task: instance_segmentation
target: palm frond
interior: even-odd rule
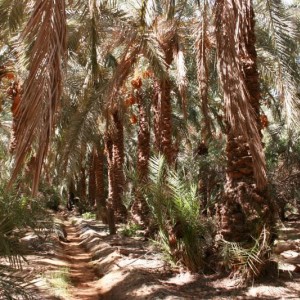
[[[38,140],[37,161],[32,190],[34,195],[37,191],[39,179],[44,159],[48,149],[49,142],[54,124],[55,115],[62,92],[62,63],[65,56],[66,37],[66,26],[65,1],[46,1],[38,0],[35,4],[33,13],[22,34],[22,40],[26,43],[31,43],[34,41],[30,54],[29,74],[24,84],[24,90],[18,114],[20,119],[16,132],[18,143],[15,150],[16,156],[14,169],[11,182],[16,179],[17,175],[21,168],[25,157],[29,150],[34,140]]]
[[[145,58],[147,58],[151,67],[152,67],[154,72],[157,77],[162,79],[164,78],[168,78],[168,74],[166,66],[164,54],[162,50],[158,41],[154,35],[150,33],[148,34],[146,33],[143,38],[143,41],[141,47],[141,51]]]
[[[123,51],[122,57],[117,67],[114,72],[113,78],[111,80],[107,90],[107,108],[113,108],[116,104],[115,100],[116,100],[120,89],[124,83],[130,73],[134,68],[135,64],[138,60],[138,55],[140,51],[140,43],[136,43],[136,35],[133,33],[133,37],[129,39],[128,43],[126,46],[125,51]]]
[[[174,46],[173,54],[174,56],[174,60],[176,68],[176,81],[180,94],[182,101],[182,107],[184,118],[187,119],[187,81],[186,68],[183,48],[182,45],[179,40],[179,36],[177,36],[176,40],[177,40]]]
[[[274,71],[273,76],[275,80],[275,86],[280,99],[284,105],[288,124],[298,124],[300,115],[299,109],[299,97],[298,88],[300,80],[300,74],[297,62],[298,53],[297,40],[299,40],[299,33],[296,25],[293,19],[281,1],[258,1],[256,8],[256,12],[258,29],[257,29],[260,45],[272,60],[273,67]]]
[[[209,84],[208,61],[209,48],[208,33],[208,6],[205,0],[203,5],[202,16],[202,21],[199,25],[198,32],[195,43],[197,67],[197,73],[198,87],[201,105],[201,111],[203,115],[202,133],[201,136],[205,143],[211,134],[211,130],[209,114],[209,105],[208,107],[209,102],[208,95],[209,89],[208,84]]]
[[[22,24],[25,18],[25,11],[28,0],[1,0],[0,3],[0,26],[1,30],[8,30],[12,32],[16,31]]]

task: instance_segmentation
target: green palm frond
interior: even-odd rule
[[[141,51],[145,58],[147,58],[149,62],[149,64],[153,69],[154,72],[157,77],[162,79],[164,78],[168,78],[168,74],[166,66],[164,54],[156,37],[151,33],[144,35],[141,46]]]
[[[151,157],[149,161],[149,168],[150,172],[149,177],[150,179],[155,185],[160,186],[163,184],[165,171],[166,166],[165,159],[163,156],[158,156],[157,158],[155,157]]]
[[[60,157],[59,159],[60,163],[59,165],[64,169],[59,172],[65,171],[69,161],[71,162],[72,170],[77,165],[78,159],[81,153],[81,145],[91,143],[95,140],[95,136],[99,136],[100,135],[98,123],[98,120],[102,113],[102,106],[101,91],[98,89],[96,94],[88,94],[80,101],[80,105],[77,110],[72,113],[69,117],[69,121],[66,128],[62,133],[60,144]]]
[[[263,76],[268,78],[276,89],[279,99],[284,103],[285,111],[288,123],[294,122],[299,123],[299,97],[298,88],[300,81],[300,75],[297,61],[298,51],[297,40],[299,40],[299,33],[296,25],[291,15],[289,15],[285,7],[281,1],[258,1],[256,8],[256,14],[258,21],[257,35],[260,48],[262,71]]]
[[[206,220],[201,220],[200,211],[200,203],[197,194],[197,186],[186,181],[183,175],[168,169],[162,156],[150,158],[149,171],[149,182],[146,188],[146,199],[153,217],[160,230],[158,239],[163,248],[172,258],[176,262],[180,261],[192,271],[197,271],[199,267],[203,264],[203,254],[206,248],[211,241],[210,235],[210,231]]]
[[[12,32],[16,31],[23,23],[26,15],[25,12],[27,4],[30,1],[26,0],[0,0],[0,26],[1,30],[8,30]]]

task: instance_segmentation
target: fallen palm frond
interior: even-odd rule
[[[232,270],[232,276],[236,277],[242,283],[248,280],[258,276],[267,263],[266,256],[270,251],[270,234],[266,228],[263,228],[262,232],[258,238],[253,240],[253,245],[247,247],[243,244],[234,242],[230,242],[223,240],[220,241],[221,245],[221,256],[223,260],[224,265]]]

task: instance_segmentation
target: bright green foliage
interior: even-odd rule
[[[16,275],[16,269],[21,268],[24,250],[19,241],[19,239],[23,229],[30,226],[38,235],[39,233],[38,229],[44,228],[45,224],[38,221],[45,217],[45,211],[38,201],[30,199],[23,195],[14,192],[7,192],[1,185],[0,190],[0,256],[6,259],[9,264],[0,264],[0,298],[2,297],[1,292],[3,292],[7,299],[13,299],[17,295],[22,295],[24,299],[30,299],[24,287],[25,287],[24,279]]]
[[[211,240],[207,220],[201,217],[200,210],[200,202],[197,193],[196,185],[191,184],[180,178],[176,172],[167,169],[165,162],[163,157],[150,159],[150,182],[147,188],[147,200],[153,216],[155,224],[159,229],[158,240],[161,244],[163,249],[170,255],[175,262],[181,261],[186,267],[192,271],[197,271],[204,264],[203,259],[205,250]]]
[[[86,212],[82,214],[83,219],[89,220],[88,219],[96,220],[96,214],[94,213],[88,212]]]
[[[60,297],[68,298],[70,297],[68,289],[69,286],[71,281],[70,278],[69,269],[67,268],[60,268],[60,270],[53,272],[49,272],[44,275],[47,281],[53,290],[55,296]]]
[[[121,229],[121,233],[123,236],[130,237],[135,236],[137,233],[137,231],[142,229],[140,225],[135,223],[130,223],[126,225]]]

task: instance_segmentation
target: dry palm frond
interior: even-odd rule
[[[177,71],[176,74],[176,79],[178,87],[182,101],[182,106],[184,118],[187,119],[187,113],[186,109],[187,103],[187,83],[186,68],[183,49],[182,50],[182,46],[179,41],[179,37],[177,34],[176,38],[176,42],[174,45],[173,53],[174,57],[174,61],[176,66]]]
[[[130,73],[133,70],[134,66],[138,59],[138,55],[140,52],[141,44],[136,42],[136,36],[134,33],[132,39],[129,40],[122,57],[114,73],[114,75],[108,88],[108,92],[107,101],[108,108],[113,109],[114,105],[120,89]]]
[[[205,143],[211,134],[210,121],[208,110],[209,111],[208,101],[209,103],[208,94],[209,75],[208,70],[208,57],[207,59],[209,49],[208,36],[208,6],[205,0],[202,13],[202,21],[198,29],[198,34],[196,38],[196,48],[197,74],[199,94],[201,103],[201,111],[203,115],[203,119],[204,121],[202,127],[202,132],[201,136]]]
[[[37,160],[37,165],[35,172],[32,190],[33,194],[37,193],[39,179],[44,159],[47,152],[49,143],[53,128],[55,115],[62,92],[62,63],[65,55],[66,33],[65,1],[40,0],[35,3],[33,12],[20,38],[26,43],[33,43],[30,53],[29,64],[29,72],[28,77],[24,84],[23,98],[18,111],[20,122],[16,132],[18,143],[16,147],[16,152],[15,166],[12,177],[11,183],[16,177],[21,168],[27,152],[28,152],[34,140],[38,141]]]
[[[217,45],[218,65],[225,103],[226,115],[229,123],[236,134],[244,136],[248,141],[251,154],[253,158],[253,166],[258,188],[263,188],[267,185],[266,168],[266,164],[257,122],[257,117],[251,105],[251,97],[247,88],[244,74],[242,69],[243,59],[251,60],[245,47],[250,24],[248,19],[251,14],[251,2],[238,0],[218,0],[216,8],[216,35]]]
[[[160,46],[158,41],[155,36],[151,33],[145,33],[143,39],[143,41],[141,47],[141,52],[143,56],[147,58],[156,76],[161,79],[166,78],[168,78],[169,75],[168,75],[163,51]]]
[[[152,26],[154,21],[155,21],[156,16],[161,12],[161,6],[158,0],[143,0],[141,1],[140,14],[140,25],[144,28]]]

